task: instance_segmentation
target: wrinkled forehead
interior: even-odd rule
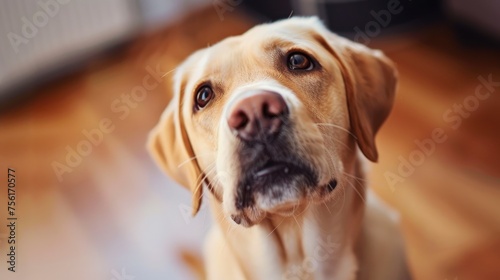
[[[318,29],[323,26],[316,20],[305,19],[296,21],[285,21],[257,26],[239,36],[230,37],[214,45],[196,52],[186,60],[176,73],[176,80],[179,91],[191,91],[203,82],[217,78],[219,82],[232,83],[242,83],[254,81],[260,77],[269,76],[270,72],[279,70],[270,66],[281,56],[293,50],[304,50],[313,53],[320,51],[321,45],[318,39]]]

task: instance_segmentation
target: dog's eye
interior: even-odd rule
[[[197,108],[199,108],[200,109],[205,107],[210,101],[214,96],[214,94],[212,88],[208,86],[203,86],[203,87],[199,89],[196,95],[196,100],[195,100]]]
[[[294,70],[310,70],[313,68],[313,64],[310,59],[309,57],[304,54],[300,53],[294,53],[288,56],[288,65],[289,69]]]

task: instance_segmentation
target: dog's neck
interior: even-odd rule
[[[326,202],[322,204],[312,204],[306,205],[290,217],[276,216],[270,216],[259,224],[248,228],[233,225],[226,219],[216,219],[225,235],[230,247],[247,279],[324,279],[327,275],[329,279],[355,279],[357,264],[355,253],[355,247],[360,229],[364,210],[364,188],[360,163],[357,159],[344,171],[352,176],[346,177],[344,187],[339,189],[343,194],[338,196],[339,199]],[[220,203],[212,199],[212,211],[221,211]]]

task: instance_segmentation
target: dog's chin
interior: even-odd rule
[[[333,187],[321,186],[312,187],[308,186],[306,190],[301,188],[297,188],[292,191],[287,191],[285,196],[281,196],[271,197],[260,194],[256,195],[254,203],[250,206],[237,210],[232,214],[229,215],[236,224],[246,227],[250,227],[259,223],[266,218],[279,217],[285,218],[296,215],[304,211],[311,203],[316,204],[324,202],[329,193],[333,191]]]
[[[284,216],[285,217],[294,215],[301,211],[310,204],[316,204],[326,202],[335,189],[337,185],[336,179],[332,179],[328,184],[310,186],[302,184],[304,181],[299,179],[292,189],[285,187],[279,189],[282,190],[281,195],[273,196],[269,196],[258,194],[255,200],[255,206],[258,210],[266,213],[272,215]]]

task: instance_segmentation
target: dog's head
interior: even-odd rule
[[[228,38],[213,46],[194,53],[178,68],[175,76],[174,97],[150,137],[150,149],[155,159],[173,179],[193,192],[194,214],[200,209],[203,184],[222,202],[225,214],[238,224],[248,226],[258,223],[269,214],[286,215],[305,202],[321,203],[336,196],[340,189],[345,187],[345,169],[352,164],[358,147],[369,160],[376,161],[378,157],[374,136],[390,112],[396,87],[396,72],[391,62],[379,51],[374,51],[329,32],[317,18],[293,18],[274,23],[257,26],[240,36]]]

